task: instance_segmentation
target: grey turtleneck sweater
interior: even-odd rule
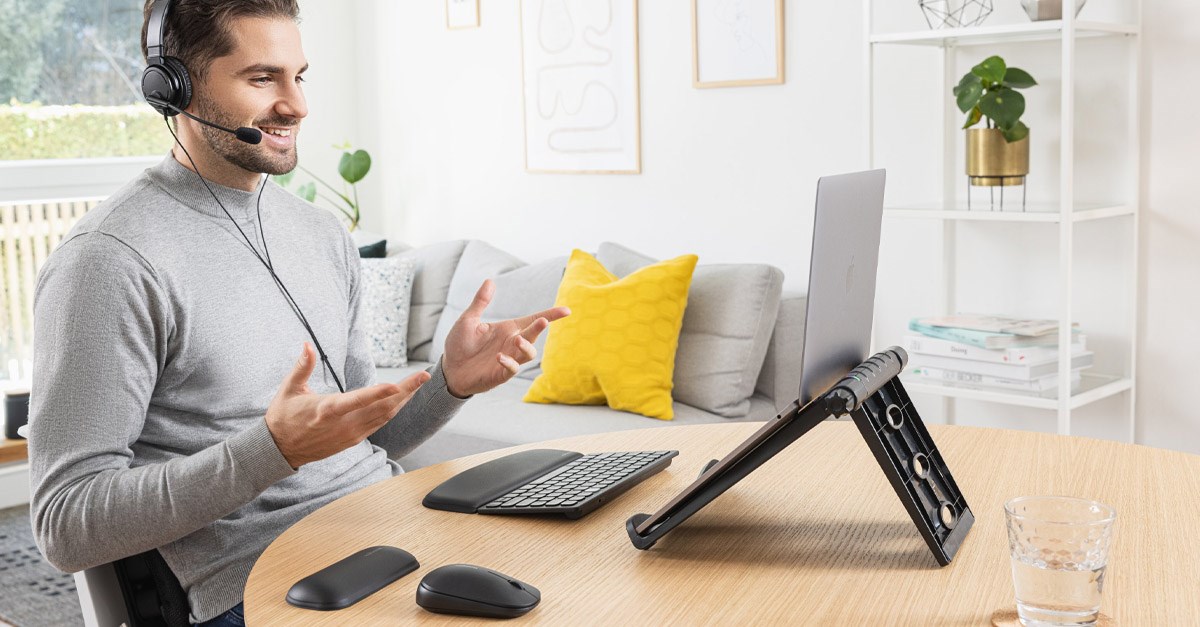
[[[169,156],[85,215],[55,250],[40,273],[35,296],[35,336],[29,444],[32,492],[31,516],[38,546],[53,565],[70,573],[158,547],[188,595],[193,621],[209,620],[241,601],[251,566],[274,538],[307,514],[341,496],[402,472],[395,459],[425,440],[454,415],[462,402],[448,393],[441,367],[394,419],[367,440],[327,459],[291,469],[264,424],[266,409],[310,339],[270,276],[197,176]],[[359,263],[355,246],[336,218],[269,182],[262,198],[261,219],[274,269],[301,308],[348,391],[377,383],[360,315]],[[209,184],[261,254],[255,193]],[[318,361],[308,385],[316,393],[337,393],[336,385]]]

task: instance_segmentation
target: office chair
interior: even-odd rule
[[[74,574],[85,625],[89,627],[115,627],[123,624],[132,627],[189,627],[189,607],[186,596],[179,583],[156,549],[146,552]]]
[[[186,594],[158,551],[152,550],[73,574],[83,616],[86,627],[116,627],[124,624],[130,627],[190,627],[189,615],[190,609]],[[18,428],[18,435],[28,440],[29,434],[28,424]]]

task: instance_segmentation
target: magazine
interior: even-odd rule
[[[1059,326],[1058,321],[1041,319],[1025,319],[991,315],[973,314],[957,314],[958,315],[928,317],[917,319],[921,324],[939,327],[947,327],[995,333],[1004,333],[1021,336],[1038,337],[1056,333]]]

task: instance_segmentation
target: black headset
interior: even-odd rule
[[[258,144],[261,140],[261,130],[245,127],[229,129],[184,111],[192,99],[192,83],[186,67],[179,59],[165,55],[164,37],[171,0],[155,0],[147,23],[147,48],[148,66],[142,75],[142,91],[145,99],[166,121],[168,117],[180,114],[204,124],[235,135],[240,140],[249,144]],[[169,124],[167,128],[191,163],[194,171],[242,236],[250,250],[268,271],[293,311],[312,339],[317,352],[340,392],[345,390],[315,334],[299,306],[273,268],[262,227],[261,198],[270,177],[264,177],[257,199],[258,225],[263,246],[263,255],[259,252],[216,195]]]
[[[171,6],[171,0],[155,0],[147,23],[147,49],[148,65],[142,75],[141,87],[143,96],[154,109],[164,116],[173,116],[189,106],[192,96],[192,83],[186,67],[179,59],[166,55],[164,41],[167,19]]]

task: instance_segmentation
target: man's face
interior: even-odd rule
[[[300,123],[308,112],[302,88],[302,75],[308,66],[301,45],[299,30],[294,22],[286,18],[241,18],[234,21],[232,31],[235,43],[233,52],[212,62],[203,80],[198,82],[193,100],[196,115],[230,128],[245,126],[260,129],[264,137],[258,145],[247,144],[228,133],[202,125],[198,126],[209,147],[227,161],[247,171],[257,173],[282,174],[295,169],[298,160],[296,142]]]

